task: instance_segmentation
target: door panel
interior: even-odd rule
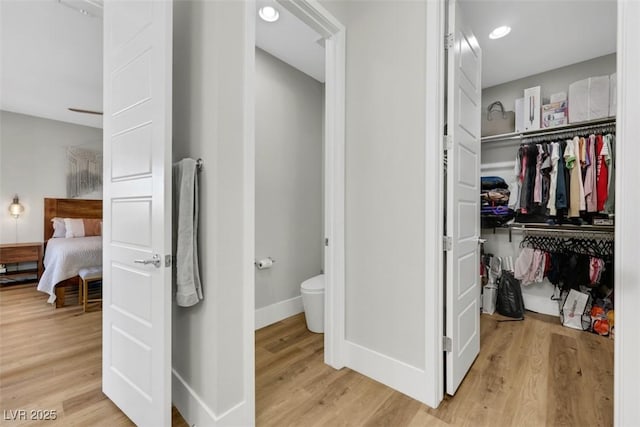
[[[451,250],[447,251],[446,310],[446,335],[452,339],[452,348],[446,358],[447,393],[454,394],[479,352],[480,341],[479,324],[479,301],[480,295],[478,242],[479,234],[480,194],[479,187],[481,95],[481,51],[476,39],[465,26],[458,5],[454,0],[449,0],[449,32],[454,34],[453,46],[448,50],[448,96],[449,101],[447,114],[448,134],[452,143],[447,156],[447,235],[451,240]]]
[[[165,256],[171,252],[171,129],[172,5],[170,1],[106,1],[104,5],[104,168],[103,343],[103,391],[136,424],[142,426],[169,426],[171,421],[171,270],[164,263]]]

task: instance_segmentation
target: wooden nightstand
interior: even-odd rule
[[[34,262],[38,264],[36,269],[16,271],[1,273],[0,277],[10,277],[16,280],[27,277],[36,273],[36,280],[39,280],[43,272],[43,244],[38,242],[28,243],[0,244],[0,264],[16,264],[26,262]]]

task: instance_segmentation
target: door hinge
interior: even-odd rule
[[[453,146],[453,140],[451,136],[447,135],[443,135],[443,142],[444,150],[446,151],[450,150]]]
[[[448,236],[443,236],[443,249],[444,251],[448,251],[452,250],[452,238]]]
[[[325,238],[325,246],[329,246],[329,238]]]
[[[444,43],[445,45],[445,49],[449,49],[453,47],[454,45],[454,35],[453,33],[449,33],[445,35]]]
[[[452,350],[452,339],[449,337],[444,336],[443,339],[442,344],[443,342],[443,351],[447,352],[451,352]]]
[[[167,268],[172,266],[172,255],[165,255],[165,267]]]

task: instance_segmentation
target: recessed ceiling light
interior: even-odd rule
[[[498,39],[503,37],[509,34],[511,30],[511,27],[507,26],[501,26],[496,28],[489,34],[489,38],[492,39]]]
[[[279,12],[273,7],[269,6],[265,6],[265,7],[260,8],[258,12],[260,18],[267,22],[274,22],[278,20],[279,18]]]

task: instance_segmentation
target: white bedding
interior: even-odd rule
[[[65,238],[55,238],[48,241],[44,258],[44,272],[39,282],[37,289],[50,295],[48,302],[51,303],[55,302],[56,296],[54,290],[55,285],[62,281],[76,276],[81,268],[87,267],[102,266],[102,236],[93,236],[91,237]]]

